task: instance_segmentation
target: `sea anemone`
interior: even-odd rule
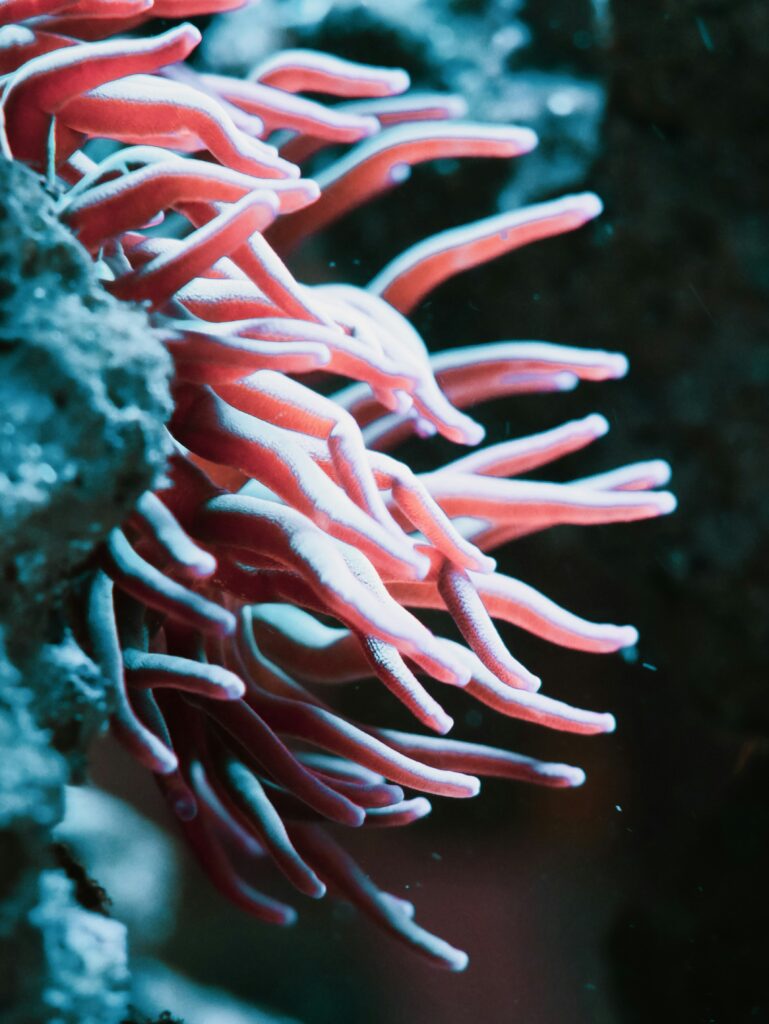
[[[466,123],[461,99],[410,93],[405,71],[361,65],[303,49],[277,54],[240,81],[194,70],[184,62],[201,37],[189,23],[152,37],[129,34],[151,18],[189,17],[239,6],[229,0],[0,0],[3,151],[46,175],[64,221],[94,257],[105,288],[123,300],[143,304],[173,357],[175,410],[169,427],[173,448],[163,486],[142,496],[128,522],[110,534],[84,603],[85,643],[114,688],[113,734],[157,779],[191,848],[215,884],[238,905],[269,923],[290,924],[294,910],[256,890],[248,880],[250,859],[267,855],[300,892],[318,898],[330,887],[437,965],[460,971],[468,957],[417,925],[408,902],[380,890],[339,844],[333,826],[386,827],[410,824],[430,812],[425,794],[474,797],[485,774],[567,788],[583,782],[582,770],[445,737],[454,724],[433,693],[448,685],[507,716],[566,731],[593,735],[615,728],[612,715],[582,710],[538,694],[539,681],[504,645],[493,620],[509,622],[554,643],[600,654],[635,644],[633,627],[591,623],[560,607],[524,582],[497,573],[489,549],[553,525],[631,521],[672,511],[667,464],[655,460],[563,484],[517,478],[592,442],[608,430],[599,414],[463,456],[429,473],[417,474],[385,452],[409,437],[440,434],[459,445],[477,445],[484,430],[460,409],[489,398],[570,389],[580,381],[619,378],[627,368],[623,355],[539,342],[501,342],[431,354],[406,316],[431,290],[454,274],[528,243],[578,228],[602,210],[594,194],[572,195],[446,231],[412,246],[365,286],[299,284],[284,261],[294,246],[363,202],[403,181],[418,162],[449,157],[511,158],[532,150],[537,138],[526,128]],[[378,678],[427,731],[415,734],[351,721],[332,710],[335,687]],[[434,634],[410,608],[448,612],[465,644]],[[310,180],[298,167],[327,146],[352,147]],[[158,227],[170,211],[187,225],[164,238]],[[115,143],[97,163],[88,154],[94,138]],[[304,91],[343,99],[331,107],[300,96]]]

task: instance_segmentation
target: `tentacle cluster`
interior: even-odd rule
[[[261,919],[286,925],[295,911],[254,889],[247,865],[265,854],[301,893],[319,898],[330,886],[437,965],[461,970],[467,956],[418,926],[406,901],[379,890],[339,844],[331,825],[368,828],[407,825],[430,812],[425,794],[471,798],[484,774],[566,787],[582,783],[583,771],[445,737],[454,724],[440,703],[440,687],[452,686],[506,716],[585,735],[613,730],[614,718],[541,696],[538,678],[505,647],[496,623],[509,622],[556,644],[603,654],[635,643],[634,628],[587,622],[522,582],[497,573],[489,550],[516,537],[563,523],[591,524],[646,519],[672,510],[665,463],[651,462],[564,484],[516,478],[587,445],[607,431],[598,414],[464,456],[432,473],[416,475],[387,451],[409,436],[440,434],[459,445],[476,445],[484,432],[462,409],[482,400],[621,377],[627,367],[622,355],[530,341],[499,343],[431,354],[406,316],[428,292],[457,272],[531,242],[577,228],[601,211],[593,194],[569,196],[443,232],[414,246],[379,272],[367,288],[301,285],[283,260],[296,244],[370,198],[400,183],[419,162],[446,157],[512,158],[530,151],[537,139],[528,129],[467,123],[460,98],[405,93],[409,78],[400,70],[363,66],[305,50],[278,54],[241,81],[196,72],[183,63],[200,38],[188,23],[151,37],[129,33],[151,17],[175,18],[227,9],[231,0],[0,0],[3,150],[46,174],[60,196],[61,215],[95,257],[106,287],[122,299],[145,302],[175,359],[174,452],[165,489],[143,496],[130,520],[109,538],[87,602],[88,642],[117,692],[114,734],[157,778],[192,848],[217,887]],[[336,686],[378,679],[427,732],[406,733],[350,721],[333,711]],[[315,180],[303,177],[299,163],[331,144],[351,147]],[[465,643],[434,634],[413,612],[438,608],[453,619]],[[171,237],[145,232],[173,210],[189,227]],[[97,164],[83,148],[95,136],[123,144]],[[328,106],[300,95],[307,91],[343,100]],[[352,383],[333,394],[335,377]]]

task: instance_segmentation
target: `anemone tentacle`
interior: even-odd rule
[[[303,49],[276,54],[242,81],[199,72],[183,63],[201,37],[190,23],[141,39],[127,33],[152,18],[179,18],[230,10],[241,0],[0,0],[0,25],[16,25],[0,49],[2,151],[49,174],[62,217],[96,259],[106,287],[122,300],[142,301],[173,356],[175,412],[168,427],[176,445],[162,489],[144,495],[127,521],[106,542],[85,606],[88,646],[115,691],[114,735],[157,780],[193,853],[225,896],[261,920],[285,926],[296,918],[293,909],[256,891],[248,877],[249,858],[267,855],[298,891],[316,899],[332,888],[433,964],[461,971],[468,957],[414,923],[411,904],[379,889],[324,826],[393,827],[413,824],[431,811],[424,793],[464,799],[479,792],[481,775],[561,787],[581,785],[583,771],[448,737],[454,723],[433,692],[440,683],[504,715],[551,729],[588,735],[613,731],[613,715],[574,707],[536,692],[541,682],[506,646],[495,624],[502,620],[557,645],[603,654],[636,644],[634,627],[587,621],[519,580],[500,574],[488,552],[509,540],[562,523],[628,522],[672,512],[668,464],[650,460],[563,484],[517,478],[593,443],[609,429],[599,414],[457,457],[430,473],[416,474],[388,452],[407,437],[440,434],[459,445],[477,445],[484,428],[461,410],[492,398],[562,390],[624,376],[628,364],[621,354],[534,341],[504,341],[431,354],[407,316],[426,295],[452,275],[530,243],[576,229],[601,213],[600,199],[589,193],[561,198],[447,230],[408,249],[360,289],[339,283],[308,286],[297,280],[281,254],[369,198],[400,183],[414,164],[441,157],[510,158],[532,150],[537,138],[528,128],[467,124],[461,97],[408,92],[408,75],[401,69],[370,67]],[[333,707],[338,686],[365,680],[380,683],[427,729],[426,736],[347,720]],[[433,633],[416,614],[423,607],[443,612],[459,628],[464,644]],[[313,181],[299,165],[330,144],[352,147]],[[120,145],[98,165],[82,149],[94,136]],[[172,212],[188,223],[180,235],[146,234]],[[305,92],[343,99],[330,107]]]

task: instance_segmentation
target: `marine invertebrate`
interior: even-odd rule
[[[565,484],[512,479],[596,440],[608,427],[598,415],[459,458],[429,474],[415,474],[386,451],[408,436],[439,433],[460,445],[478,445],[484,430],[461,409],[483,399],[619,377],[627,368],[622,355],[536,342],[504,342],[431,355],[406,316],[429,291],[455,273],[520,246],[577,228],[601,212],[595,195],[570,196],[448,230],[411,248],[379,273],[368,287],[299,284],[283,259],[293,246],[364,201],[404,180],[412,164],[441,157],[509,158],[525,154],[537,141],[526,128],[466,123],[456,97],[400,97],[409,80],[402,70],[366,67],[304,50],[278,54],[242,82],[196,72],[182,63],[200,37],[190,24],[142,39],[124,35],[150,17],[175,17],[225,8],[218,0],[4,0],[0,18],[30,21],[2,37],[4,152],[45,172],[60,195],[61,215],[98,262],[107,289],[124,300],[145,303],[173,355],[175,412],[168,427],[175,443],[166,487],[143,496],[125,527],[111,533],[87,599],[87,644],[115,688],[115,735],[157,778],[191,847],[217,885],[235,902],[263,920],[286,924],[295,912],[249,885],[244,858],[267,854],[299,891],[316,898],[331,886],[437,965],[461,970],[467,957],[417,925],[406,901],[379,890],[338,844],[326,824],[384,828],[412,823],[430,811],[425,793],[461,798],[476,795],[481,774],[569,787],[583,782],[581,770],[445,737],[454,723],[420,677],[457,688],[503,714],[558,729],[589,734],[613,729],[613,716],[581,710],[538,694],[539,681],[505,646],[493,620],[509,621],[555,643],[601,653],[635,643],[634,628],[586,622],[523,583],[498,573],[488,551],[509,540],[562,523],[602,523],[646,518],[672,510],[665,463],[652,462]],[[333,686],[377,678],[428,732],[410,733],[350,721],[333,711]],[[353,145],[314,180],[302,177],[298,164],[332,142]],[[415,607],[447,611],[467,645],[436,635],[412,612]],[[145,233],[171,210],[188,222],[180,237]],[[95,136],[122,144],[97,164],[83,148]],[[348,100],[330,108],[297,95],[308,90]]]

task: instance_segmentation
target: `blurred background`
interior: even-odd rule
[[[642,640],[630,657],[600,657],[552,648],[510,628],[505,635],[518,656],[543,678],[546,694],[617,715],[617,733],[596,739],[548,733],[451,701],[458,735],[585,767],[589,780],[579,791],[551,791],[489,780],[475,802],[436,801],[432,817],[410,829],[353,836],[349,847],[384,887],[416,901],[420,922],[470,953],[470,968],[458,977],[433,971],[339,904],[304,902],[294,929],[274,931],[228,907],[180,849],[153,784],[107,741],[98,749],[93,777],[100,788],[74,793],[61,836],[73,844],[129,924],[137,971],[136,1006],[151,1017],[166,1009],[193,1024],[224,1024],[275,1019],[317,1024],[463,1024],[474,1021],[532,1024],[622,1024],[674,1020],[679,1024],[751,1024],[768,1021],[769,681],[769,202],[766,112],[769,107],[769,5],[760,0],[449,0],[265,0],[206,24],[201,65],[239,75],[280,46],[312,46],[359,60],[407,67],[416,86],[463,93],[475,118],[529,124],[542,136],[539,150],[511,167],[480,161],[419,168],[402,189],[356,213],[303,251],[297,265],[304,280],[366,281],[394,255],[424,235],[501,209],[589,187],[602,195],[607,211],[588,229],[530,247],[452,281],[418,309],[416,324],[434,349],[502,339],[542,339],[625,351],[632,362],[628,378],[559,395],[522,397],[478,410],[492,441],[544,429],[596,410],[610,418],[609,437],[563,463],[564,479],[655,456],[670,460],[681,508],[672,518],[622,527],[563,528],[517,542],[500,554],[501,567],[588,618],[638,624]],[[430,440],[404,450],[405,460],[419,470],[447,461],[448,447]]]

